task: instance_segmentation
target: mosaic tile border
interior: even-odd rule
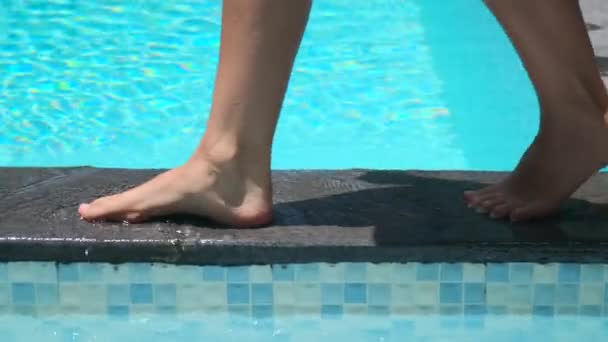
[[[468,263],[330,263],[236,266],[189,266],[154,263],[135,263],[115,265],[100,263],[9,262],[0,264],[0,314],[47,315],[72,313],[85,314],[99,314],[123,317],[141,313],[186,314],[200,312],[226,313],[261,318],[302,313],[328,318],[351,314],[397,316],[434,314],[453,315],[563,315],[608,316],[608,265],[600,264]]]

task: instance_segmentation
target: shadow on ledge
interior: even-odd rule
[[[575,198],[566,202],[560,212],[552,217],[534,222],[512,224],[505,220],[492,220],[466,207],[462,195],[465,190],[478,188],[499,181],[506,174],[492,173],[458,172],[353,171],[321,171],[275,172],[275,219],[272,226],[258,229],[231,229],[197,217],[182,215],[157,219],[156,223],[168,223],[229,232],[237,239],[243,237],[249,240],[256,240],[256,233],[269,239],[288,240],[290,232],[305,231],[305,240],[309,243],[322,245],[329,240],[345,241],[352,241],[365,237],[356,233],[368,229],[371,240],[364,242],[377,246],[404,246],[438,244],[481,243],[538,243],[567,244],[571,242],[599,243],[608,241],[608,210],[602,194],[597,191],[599,182],[605,178],[601,175],[592,180],[576,194]],[[292,241],[297,244],[303,238],[301,234],[295,234]]]

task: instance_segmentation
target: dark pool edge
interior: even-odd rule
[[[342,246],[287,246],[223,245],[169,244],[145,242],[139,243],[130,242],[126,243],[104,242],[87,243],[46,241],[43,239],[35,241],[0,241],[0,262],[39,261],[64,263],[85,262],[92,262],[118,264],[123,263],[164,263],[180,265],[221,265],[219,266],[319,263],[365,262],[374,263],[406,263],[410,262],[431,263],[504,263],[511,262],[548,263],[608,263],[608,245],[598,244],[594,246],[581,244],[565,246],[543,245],[448,245],[397,247]]]
[[[608,186],[608,174],[600,174],[585,185],[559,218],[533,224],[515,225],[490,220],[469,210],[459,201],[454,201],[467,187],[495,183],[507,174],[499,172],[363,170],[291,170],[273,171],[276,219],[272,226],[261,229],[230,229],[214,227],[208,221],[192,219],[153,222],[128,226],[117,223],[88,223],[79,219],[75,209],[79,203],[105,193],[114,193],[150,178],[163,170],[116,169],[76,167],[72,168],[0,168],[0,261],[106,262],[111,263],[142,262],[159,262],[175,264],[221,265],[276,264],[322,262],[465,262],[478,263],[501,262],[553,262],[608,263],[608,195],[600,191]]]

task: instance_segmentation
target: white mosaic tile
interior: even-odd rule
[[[424,305],[422,306],[431,305],[437,305],[439,302],[439,283],[417,283],[413,285],[414,298],[414,302],[418,305]]]
[[[344,264],[333,264],[322,263],[320,266],[320,282],[344,282]]]
[[[594,284],[593,285],[589,284],[582,284],[580,291],[580,304],[585,305],[602,305],[604,302],[604,285]]]
[[[392,296],[392,303],[395,305],[414,305],[414,299],[416,295],[413,288],[414,284],[393,284],[391,288]]]
[[[127,265],[124,264],[118,265],[103,264],[103,273],[104,277],[107,283],[124,284],[129,283],[129,271]]]
[[[394,263],[392,266],[392,282],[397,283],[413,283],[416,279],[416,263],[403,263],[405,264]]]
[[[69,306],[79,307],[81,303],[80,285],[76,283],[63,283],[58,285],[60,305],[68,307]]]
[[[394,266],[389,263],[382,263],[378,264],[369,264],[367,268],[367,282],[374,283],[385,283],[391,279],[394,272]]]
[[[489,305],[507,305],[507,301],[509,290],[508,285],[504,284],[498,284],[492,283],[486,285],[486,303]]]
[[[321,288],[319,284],[294,284],[293,287],[295,294],[295,303],[321,303]]]
[[[274,283],[273,286],[274,301],[275,305],[292,305],[296,303],[295,296],[295,292],[292,284],[288,283]],[[303,302],[299,304],[304,304]]]
[[[14,283],[19,282],[32,282],[36,280],[36,274],[33,269],[32,265],[35,264],[32,262],[12,262],[8,264],[8,277],[10,281]]]
[[[557,264],[552,263],[550,264],[534,264],[533,269],[533,279],[535,283],[555,283],[557,280]]]
[[[226,288],[224,284],[218,283],[205,283],[197,286],[200,292],[199,297],[201,301],[201,305],[205,307],[210,307],[226,305],[227,299]]]
[[[463,263],[463,281],[465,282],[474,283],[485,282],[485,271],[486,273],[485,265],[483,264]]]
[[[272,271],[270,266],[264,265],[253,265],[255,266],[250,266],[250,279],[252,283],[271,283],[272,281]]]

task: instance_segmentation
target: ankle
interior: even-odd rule
[[[218,172],[231,174],[235,177],[240,178],[243,182],[254,184],[258,187],[265,189],[270,188],[270,153],[260,150],[253,149],[248,146],[243,146],[235,143],[234,140],[225,139],[219,140],[214,140],[203,138],[201,143],[188,162],[189,164],[198,163],[203,163],[217,169]]]
[[[596,117],[603,117],[608,110],[608,94],[603,84],[596,84],[593,79],[588,79],[581,77],[573,77],[569,81],[553,86],[553,90],[539,95],[540,105],[542,112],[548,113],[555,112],[577,112],[590,114]]]

